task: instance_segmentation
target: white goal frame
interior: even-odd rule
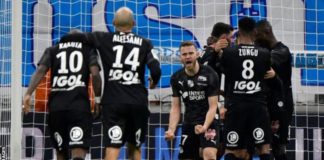
[[[12,4],[11,21],[12,30],[11,43],[11,117],[10,140],[10,154],[8,158],[15,160],[21,159],[21,155],[22,133],[22,78],[22,0],[13,0],[11,6]]]

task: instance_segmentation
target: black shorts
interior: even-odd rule
[[[279,123],[280,125],[278,130],[277,133],[273,133],[273,145],[277,145],[286,144],[288,143],[289,133],[289,127],[291,123],[292,117],[292,112],[285,110],[282,117],[279,121]]]
[[[227,111],[225,117],[225,128],[226,148],[231,149],[242,149],[246,148],[248,143],[252,140],[255,145],[270,144],[271,140],[271,135],[270,120],[266,105],[261,103],[253,103],[241,102],[233,103],[229,102],[231,103],[227,107]]]
[[[54,111],[49,113],[49,117],[48,121],[50,133],[55,148],[60,151],[64,150],[68,148],[82,148],[87,149],[90,147],[91,139],[92,123],[93,119],[91,113],[89,112],[78,111],[72,110],[66,111]]]
[[[208,129],[211,133],[215,133],[215,137],[213,139],[207,140],[205,137],[205,133],[199,135],[195,134],[194,129],[195,125],[193,124],[183,124],[182,127],[182,132],[180,146],[180,150],[179,159],[200,159],[199,149],[201,148],[212,147],[217,148],[219,134],[217,128],[216,130],[216,125],[215,120],[210,126]]]
[[[107,147],[121,147],[127,142],[134,145],[138,147],[145,142],[146,134],[147,134],[148,120],[150,113],[147,105],[139,106],[141,105],[119,104],[104,104],[103,107],[103,114],[104,136],[104,145]]]

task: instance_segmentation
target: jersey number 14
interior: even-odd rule
[[[136,71],[138,66],[140,65],[139,60],[139,53],[140,51],[138,47],[134,47],[129,53],[125,59],[123,63],[122,62],[122,57],[124,46],[120,45],[118,45],[113,47],[113,51],[117,52],[116,53],[116,56],[115,61],[112,65],[112,68],[109,73],[109,80],[121,80],[130,82],[135,83],[139,83],[138,77],[138,73]],[[131,70],[123,71],[124,64],[125,65],[129,65],[131,66]]]

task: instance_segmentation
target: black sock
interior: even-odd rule
[[[287,160],[287,155],[286,154],[282,154],[280,155],[274,155],[275,159],[278,160]]]
[[[245,159],[237,158],[234,154],[230,153],[227,153],[229,154],[225,154],[224,159],[225,160],[243,160]]]
[[[269,154],[261,154],[263,155],[259,155],[260,159],[261,160],[271,160],[271,155]]]
[[[71,160],[84,160],[84,158],[76,157]]]

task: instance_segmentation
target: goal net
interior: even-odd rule
[[[115,10],[125,5],[133,10],[136,23],[134,32],[151,40],[154,46],[154,51],[159,55],[162,69],[162,79],[157,89],[149,90],[151,116],[149,124],[147,140],[143,147],[143,159],[178,159],[180,138],[180,129],[176,133],[177,137],[172,143],[164,140],[164,132],[167,128],[170,105],[170,75],[181,67],[178,48],[179,44],[185,40],[192,40],[201,50],[206,43],[206,39],[210,35],[213,25],[218,22],[230,23],[236,29],[239,17],[249,16],[258,20],[266,18],[271,22],[277,39],[289,47],[293,55],[293,88],[295,107],[294,116],[290,132],[291,137],[288,148],[289,156],[293,159],[322,159],[323,155],[322,147],[323,143],[322,139],[324,123],[324,95],[324,67],[324,25],[324,2],[320,0],[311,1],[295,0],[166,0],[79,0],[72,1],[46,0],[22,0],[22,38],[15,41],[22,41],[22,87],[26,88],[41,56],[45,48],[55,44],[59,38],[73,28],[78,28],[85,32],[98,31],[114,32],[112,21]],[[23,116],[22,151],[21,159],[52,159],[56,156],[48,134],[47,122],[47,108],[46,104],[50,86],[49,77],[42,80],[34,95],[32,112]],[[0,4],[0,99],[1,105],[0,112],[0,147],[11,145],[7,136],[8,123],[15,117],[6,116],[10,113],[10,95],[6,88],[17,84],[10,84],[10,73],[12,69],[8,66],[12,60],[10,56],[10,41],[12,37],[9,33],[11,20],[5,17],[11,14],[10,0],[2,0]],[[102,135],[103,131],[99,119],[94,123],[93,140],[88,159],[100,159],[103,155]],[[126,152],[124,148],[121,153],[120,159],[126,159]]]

